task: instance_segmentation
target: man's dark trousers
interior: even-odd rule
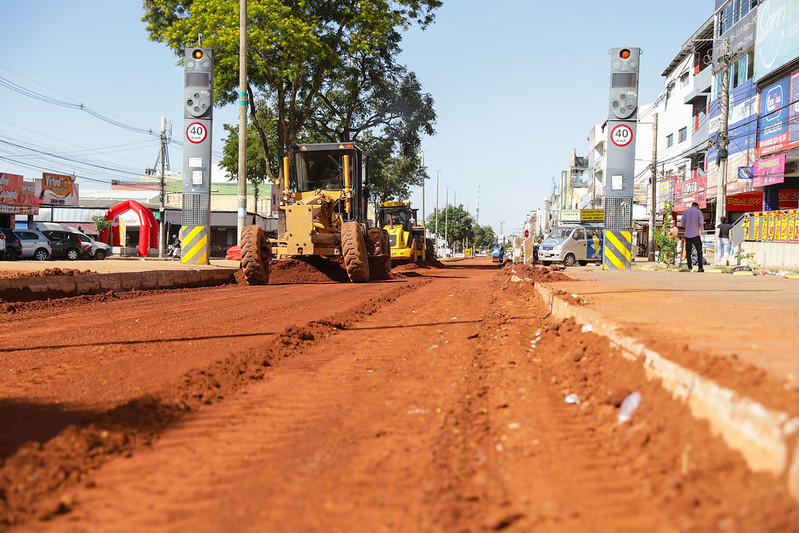
[[[698,271],[703,271],[703,264],[702,245],[701,236],[697,236],[695,237],[685,238],[686,246],[686,258],[688,269],[691,270],[692,268],[692,247],[697,250],[698,264]]]

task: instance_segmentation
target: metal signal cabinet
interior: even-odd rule
[[[183,174],[181,228],[181,262],[189,264],[209,264],[210,238],[211,151],[214,69],[213,50],[205,48],[191,47],[185,50],[183,157]]]
[[[637,129],[639,73],[641,48],[611,48],[608,126],[604,196],[604,225],[603,268],[630,270],[632,258],[633,204],[635,151]]]

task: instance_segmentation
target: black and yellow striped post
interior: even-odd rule
[[[631,266],[632,250],[632,231],[605,230],[604,235],[603,258],[603,270],[630,270]]]
[[[181,253],[181,263],[186,264],[208,264],[209,252],[209,226],[182,226]]]

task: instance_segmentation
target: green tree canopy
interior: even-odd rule
[[[262,168],[274,183],[283,169],[279,163],[292,145],[304,136],[329,140],[332,135],[343,135],[338,140],[357,140],[358,135],[371,130],[374,139],[385,136],[394,142],[387,156],[415,157],[418,145],[413,138],[424,132],[431,135],[434,116],[430,95],[422,95],[414,75],[394,63],[399,51],[399,31],[415,24],[424,28],[433,22],[435,9],[442,4],[440,0],[248,0],[248,87],[251,121],[259,136],[264,163]],[[181,58],[184,48],[198,42],[200,34],[204,46],[215,49],[215,99],[222,104],[238,101],[239,3],[228,0],[144,0],[145,20],[151,40],[165,43]],[[388,82],[377,84],[381,71]]]

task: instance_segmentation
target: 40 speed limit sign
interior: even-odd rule
[[[626,147],[633,141],[633,132],[630,126],[623,124],[619,124],[612,128],[610,136],[613,144],[619,147]]]
[[[186,132],[186,139],[195,144],[202,143],[206,139],[208,134],[208,130],[206,126],[199,122],[193,122],[188,125]]]

